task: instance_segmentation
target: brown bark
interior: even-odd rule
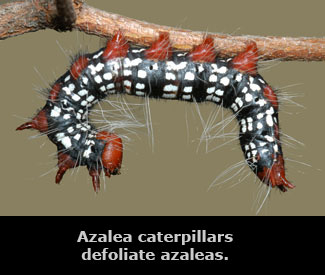
[[[86,33],[104,37],[111,37],[117,30],[121,30],[129,41],[142,45],[150,45],[158,36],[159,32],[168,32],[173,47],[180,50],[189,50],[201,42],[206,33],[202,32],[197,32],[164,26],[157,25],[144,22],[99,10],[84,4],[82,0],[73,0],[73,4],[76,16],[76,21],[66,19],[69,25],[65,29],[57,25],[58,16],[66,16],[70,12],[65,13],[56,9],[56,1],[34,0],[35,1],[17,2],[11,3],[0,6],[0,39],[4,39],[26,33],[48,28],[59,30],[66,30],[72,27]],[[216,48],[220,57],[231,57],[243,50],[246,42],[252,40],[256,42],[262,59],[267,60],[271,59],[313,61],[325,61],[325,38],[311,38],[301,37],[297,38],[272,36],[268,37],[252,36],[235,36],[220,34],[210,34],[214,39]]]

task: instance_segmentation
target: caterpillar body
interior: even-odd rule
[[[211,101],[233,111],[240,125],[239,141],[247,163],[260,180],[270,186],[279,188],[283,192],[295,186],[286,179],[282,149],[279,135],[278,102],[275,92],[257,72],[258,51],[255,41],[247,44],[246,49],[233,58],[224,60],[217,57],[212,37],[206,37],[202,43],[189,52],[174,51],[166,33],[161,33],[156,41],[149,47],[141,47],[129,44],[121,32],[117,32],[105,47],[92,54],[85,54],[77,57],[69,70],[54,83],[45,106],[41,110],[32,120],[18,127],[17,131],[31,128],[47,134],[48,138],[58,147],[58,171],[56,177],[56,183],[60,182],[66,170],[79,166],[87,166],[96,192],[100,189],[99,175],[103,171],[107,177],[120,173],[123,154],[122,140],[115,134],[104,131],[98,132],[88,121],[89,111],[98,101],[112,94],[123,93],[137,96],[196,102]]]

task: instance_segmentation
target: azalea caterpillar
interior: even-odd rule
[[[55,181],[59,183],[67,170],[79,166],[87,166],[96,192],[100,189],[99,177],[102,171],[108,176],[119,174],[123,155],[122,140],[116,134],[105,131],[98,132],[89,121],[89,112],[96,103],[107,96],[115,94],[127,94],[136,96],[195,102],[210,101],[233,111],[240,125],[239,141],[247,163],[260,180],[270,186],[279,188],[283,192],[295,186],[286,179],[283,156],[279,133],[278,102],[275,92],[257,72],[258,50],[255,42],[248,43],[245,50],[233,58],[225,60],[217,57],[212,37],[206,37],[202,43],[189,52],[173,50],[167,33],[160,33],[159,38],[149,47],[141,47],[128,43],[121,32],[117,32],[105,47],[92,54],[82,54],[76,58],[69,70],[54,83],[45,106],[41,110],[32,120],[19,126],[17,131],[31,128],[47,134],[48,138],[58,147],[58,170]]]

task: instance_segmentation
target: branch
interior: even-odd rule
[[[157,25],[144,22],[99,10],[84,4],[82,0],[73,0],[74,13],[71,5],[71,0],[67,1],[41,0],[32,0],[34,1],[17,2],[5,4],[0,6],[0,39],[4,39],[26,33],[48,28],[61,31],[66,30],[76,29],[83,32],[103,37],[111,37],[117,30],[121,30],[124,34],[127,40],[140,45],[149,45],[156,40],[160,32],[168,32],[173,47],[180,50],[189,50],[200,43],[207,33],[203,32],[197,32],[164,26]],[[246,42],[252,40],[256,42],[262,59],[267,60],[276,59],[280,59],[284,61],[294,60],[307,61],[325,61],[325,38],[307,38],[303,37],[297,38],[268,36],[270,37],[250,36],[234,36],[222,34],[210,34],[214,39],[216,48],[220,57],[232,57],[244,49]],[[60,17],[65,19],[60,21],[61,26],[57,23]],[[58,2],[65,2],[60,8]],[[62,22],[67,25],[62,28]],[[75,21],[72,14],[77,16]]]

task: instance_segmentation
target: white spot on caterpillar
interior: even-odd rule
[[[133,49],[132,52],[135,53],[139,53],[143,51],[145,51],[145,49],[141,48],[139,49]]]
[[[263,106],[267,103],[264,99],[260,99],[257,103],[262,107]]]
[[[243,107],[243,103],[241,99],[237,97],[235,100],[235,101],[241,109],[242,105]]]
[[[88,83],[88,78],[86,77],[82,77],[82,80],[85,85],[89,84]]]
[[[137,58],[131,61],[131,66],[138,66],[141,62],[142,64],[142,59],[141,58]]]
[[[209,81],[210,82],[217,82],[218,78],[217,79],[217,75],[213,74],[211,76],[210,74]]]
[[[181,97],[185,100],[190,100],[191,99],[191,95],[184,95]]]
[[[103,54],[103,51],[100,51],[99,53],[93,56],[93,59],[96,59]]]
[[[263,113],[259,113],[258,115],[257,113],[257,119],[262,119],[264,115]]]
[[[104,68],[104,64],[102,63],[98,63],[95,68],[95,69],[98,73],[100,71]]]
[[[268,126],[272,127],[273,125],[273,120],[271,115],[267,115],[266,118],[266,122]]]
[[[236,113],[238,110],[238,108],[236,104],[234,102],[231,106],[231,107]]]
[[[215,91],[215,87],[211,87],[207,89],[207,93],[210,94],[214,93]]]
[[[155,63],[152,68],[154,69],[152,70],[158,70],[158,65],[159,64]]]
[[[214,95],[209,95],[205,97],[207,98],[206,99],[207,101],[212,100],[213,96]]]
[[[175,74],[167,72],[166,75],[166,79],[169,80],[176,80],[176,78]]]
[[[201,63],[198,67],[199,74],[200,73],[204,71],[204,68],[202,64]]]
[[[69,75],[63,80],[66,82],[70,80],[70,75]]]
[[[74,91],[75,87],[75,85],[71,83],[70,85],[69,83],[69,89],[71,92]]]
[[[107,91],[106,90],[105,86],[104,85],[99,88],[102,92],[103,92]]]
[[[100,76],[98,74],[94,79],[97,84],[98,82],[98,84],[102,82],[102,80]]]
[[[84,100],[81,102],[81,106],[85,106],[89,103],[85,100]]]
[[[130,88],[132,85],[131,81],[127,80],[124,80],[123,84],[125,84],[123,85]]]
[[[222,96],[223,96],[224,92],[224,90],[218,89],[217,89],[215,93],[217,94],[215,95]]]
[[[127,68],[131,66],[131,62],[129,58],[125,58],[123,64],[124,68]]]
[[[185,86],[183,90],[185,93],[191,93],[193,88],[190,86]]]
[[[108,84],[106,87],[109,91],[110,90],[115,88],[115,84],[113,83]]]
[[[71,92],[69,88],[67,87],[63,87],[62,90],[66,92],[65,93],[68,95],[71,95]]]
[[[96,98],[92,95],[91,95],[86,99],[88,102],[91,102]]]
[[[249,94],[249,93],[245,95],[245,99],[247,103],[248,102],[252,101],[253,98],[251,94]]]
[[[71,125],[71,127],[67,128],[67,132],[70,133],[71,133],[75,130],[74,129]]]
[[[257,129],[262,129],[263,128],[263,124],[260,122],[258,122],[257,125]]]
[[[90,146],[87,148],[88,149],[84,151],[83,155],[84,156],[82,157],[89,158],[89,156],[91,153],[92,152],[91,149],[92,146]]]
[[[256,145],[252,142],[248,145],[250,145],[251,149],[255,149],[256,147]]]
[[[236,80],[237,82],[241,82],[242,80],[242,74],[240,73],[239,72],[236,76]],[[245,87],[246,89],[248,88],[246,87]]]
[[[80,139],[81,135],[79,133],[75,135],[74,138],[74,139],[78,141]]]
[[[163,91],[168,92],[176,92],[178,89],[178,87],[174,85],[170,84],[169,85],[165,85],[163,89]]]
[[[80,100],[80,96],[76,95],[78,94],[73,94],[72,99],[75,101],[79,101]]]
[[[137,83],[136,85],[136,89],[144,90],[143,89],[145,88],[145,84],[141,83]]]
[[[136,91],[136,95],[140,96],[144,96],[146,94],[144,92],[140,91]]]
[[[253,91],[260,91],[261,89],[259,85],[255,84],[250,84],[250,89]]]
[[[215,102],[220,102],[220,98],[216,96],[213,96],[212,100]]]
[[[124,70],[123,73],[124,76],[128,76],[132,75],[132,71],[130,70]]]
[[[274,110],[273,107],[269,107],[271,108],[267,110],[266,113],[266,114],[270,115],[274,114]]]
[[[104,74],[103,77],[105,80],[111,80],[113,76],[112,77],[112,73],[108,72]]]
[[[274,140],[274,138],[268,135],[265,135],[266,140],[270,142],[273,142]]]
[[[82,90],[81,90],[77,93],[81,96],[84,96],[88,94],[88,91],[84,89]]]
[[[176,64],[172,61],[168,61],[166,64],[167,70],[177,70],[175,71],[181,70],[186,68],[187,64],[187,62],[182,62],[178,64]]]
[[[262,155],[264,153],[266,153],[270,150],[266,149],[262,149],[261,151]]]
[[[61,112],[61,109],[56,106],[53,107],[55,108],[51,110],[51,117],[59,117]]]
[[[176,94],[171,93],[169,94],[164,93],[162,96],[164,98],[168,99],[172,99],[176,98]]]
[[[138,72],[138,76],[139,78],[143,78],[143,79],[147,77],[147,75],[146,71],[143,70],[139,70]]]
[[[224,86],[228,86],[230,82],[230,79],[227,77],[223,77],[220,81],[220,83],[224,85]]]
[[[248,90],[248,88],[246,87],[244,87],[241,92],[244,93],[246,93]]]
[[[275,152],[278,152],[278,145],[276,143],[273,147]]]
[[[67,120],[71,118],[70,114],[65,114],[63,117],[63,119]]]
[[[223,66],[215,71],[218,73],[223,74],[224,74],[228,71],[227,67]]]
[[[195,77],[195,75],[191,72],[186,72],[184,79],[186,80],[193,81]]]
[[[70,148],[72,145],[71,141],[69,137],[65,137],[60,140],[63,145],[66,149]]]

